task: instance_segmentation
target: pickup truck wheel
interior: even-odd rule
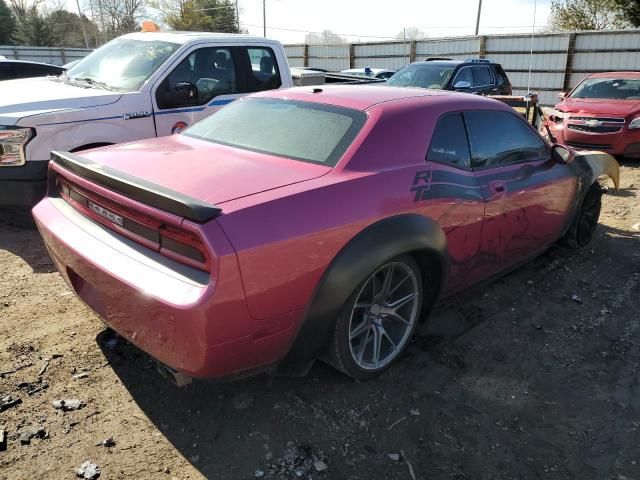
[[[565,235],[561,240],[561,244],[566,247],[573,249],[577,249],[586,246],[591,240],[597,227],[601,208],[602,189],[597,182],[591,186],[582,202],[579,212]]]
[[[333,337],[329,347],[327,362],[334,367],[357,380],[366,380],[377,376],[392,364],[402,353],[410,341],[419,319],[422,305],[422,278],[418,265],[410,255],[402,255],[380,266],[356,288],[342,310],[337,322]]]

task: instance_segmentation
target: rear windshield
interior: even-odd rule
[[[280,99],[254,98],[246,98],[233,103],[195,124],[183,133],[188,136],[243,149],[299,160],[334,166],[358,133],[366,119],[366,114],[361,111],[328,105]]]

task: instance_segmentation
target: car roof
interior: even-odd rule
[[[35,65],[44,66],[63,69],[63,67],[56,65],[40,62],[25,61],[21,60],[7,59],[0,59],[0,63],[12,63],[28,65]]]
[[[252,97],[258,97],[277,98],[327,104],[342,107],[355,109],[364,111],[378,104],[386,103],[413,98],[428,102],[436,103],[453,102],[464,108],[489,108],[493,105],[496,109],[513,110],[502,102],[477,95],[448,91],[406,87],[396,87],[379,84],[375,85],[330,85],[298,87],[282,90],[274,90],[262,92],[252,95]]]
[[[485,59],[472,59],[458,60],[453,59],[449,60],[430,60],[418,61],[410,63],[410,65],[427,66],[431,65],[442,66],[450,66],[454,67],[460,65],[469,65],[480,66],[499,65],[498,63]]]
[[[640,79],[640,71],[615,71],[611,72],[594,73],[587,78],[611,78],[616,77],[614,78],[629,79]]]
[[[369,68],[370,71],[374,74],[385,72],[394,72],[396,71],[391,69],[373,68]],[[366,68],[352,68],[354,69],[350,69],[342,70],[341,73],[356,72],[364,72],[368,69]]]
[[[275,44],[280,44],[277,41],[257,36],[238,34],[207,32],[175,31],[167,31],[165,32],[140,32],[123,35],[122,38],[141,40],[155,40],[183,44],[203,39],[224,41],[225,40],[240,40],[248,42]]]

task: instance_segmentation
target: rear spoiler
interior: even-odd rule
[[[108,188],[113,191],[140,202],[159,209],[197,222],[207,222],[221,213],[221,208],[211,204],[163,187],[135,176],[117,170],[110,167],[98,164],[87,158],[71,153],[53,151],[51,155],[51,161],[74,174]]]

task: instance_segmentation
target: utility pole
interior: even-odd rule
[[[86,48],[89,49],[89,44],[87,35],[85,27],[83,20],[83,15],[80,8],[79,0],[75,0],[77,5],[79,18],[81,25],[85,43]]]
[[[237,29],[238,33],[240,33],[240,29],[239,14],[238,0],[235,0],[236,19],[237,23]]]
[[[266,33],[266,0],[263,0],[263,35],[266,39],[267,34]]]
[[[407,62],[406,61],[406,52],[407,54],[406,45],[406,29],[407,28],[403,27],[403,51],[405,55],[405,63],[409,63]]]
[[[479,0],[478,7],[477,18],[475,30],[475,35],[477,36],[479,32],[479,28],[481,13],[482,4],[482,0]]]

